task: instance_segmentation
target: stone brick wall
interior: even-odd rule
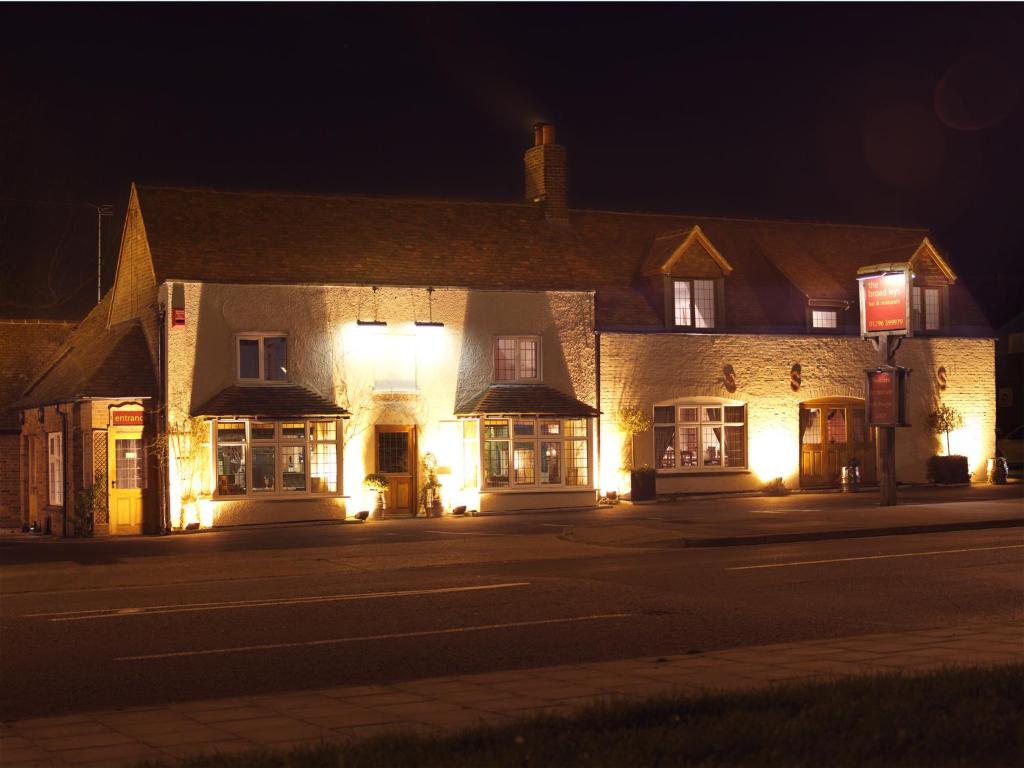
[[[624,490],[629,484],[618,471],[629,451],[614,423],[614,411],[623,406],[638,407],[652,415],[654,404],[679,398],[722,398],[747,404],[749,471],[658,478],[658,492],[752,490],[760,488],[765,480],[781,474],[790,488],[799,482],[799,403],[822,397],[864,397],[864,369],[878,365],[879,357],[870,344],[857,337],[825,336],[655,333],[643,334],[603,333],[600,340],[601,470],[604,490]],[[994,342],[989,339],[943,338],[916,338],[907,340],[897,354],[897,362],[912,369],[908,401],[910,427],[897,429],[897,477],[900,482],[925,482],[928,458],[944,450],[944,442],[926,429],[927,416],[940,402],[956,407],[964,414],[965,428],[952,437],[952,452],[967,455],[975,480],[985,477],[986,459],[994,454],[995,403]],[[636,463],[653,464],[653,435],[650,431],[635,438]],[[792,365],[801,365],[801,383],[798,392],[791,387]],[[725,366],[732,366],[736,391],[727,390]],[[945,367],[945,390],[936,373]]]

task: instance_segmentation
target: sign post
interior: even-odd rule
[[[912,272],[910,263],[899,262],[872,265],[859,268],[857,275],[859,285],[861,337],[871,341],[880,355],[880,367],[867,370],[866,397],[869,421],[877,430],[877,443],[881,506],[896,506],[895,449],[895,428],[906,425],[905,413],[907,369],[896,366],[895,355],[903,339],[912,335],[911,324],[911,294]]]

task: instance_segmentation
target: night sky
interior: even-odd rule
[[[507,6],[4,5],[0,12],[0,316],[80,317],[95,300],[96,203],[114,203],[118,215],[106,221],[104,290],[109,287],[123,209],[130,181],[230,188],[260,188],[513,201],[523,198],[522,156],[534,121],[551,120],[568,150],[571,207],[926,226],[997,326],[1022,311],[1024,293],[1024,9],[1010,5],[743,5],[603,6],[530,4]]]

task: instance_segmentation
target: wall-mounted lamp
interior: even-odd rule
[[[445,325],[440,321],[433,321],[432,316],[432,297],[434,290],[431,286],[427,288],[428,296],[428,321],[415,320],[414,324],[419,327],[442,327]]]
[[[380,320],[378,317],[378,287],[373,285],[372,289],[373,293],[374,315],[374,320],[367,320],[357,319],[357,326],[375,326],[379,327],[387,325],[386,321]]]

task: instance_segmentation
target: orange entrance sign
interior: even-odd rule
[[[111,424],[115,426],[142,426],[144,423],[144,415],[143,411],[113,411],[111,415]]]

